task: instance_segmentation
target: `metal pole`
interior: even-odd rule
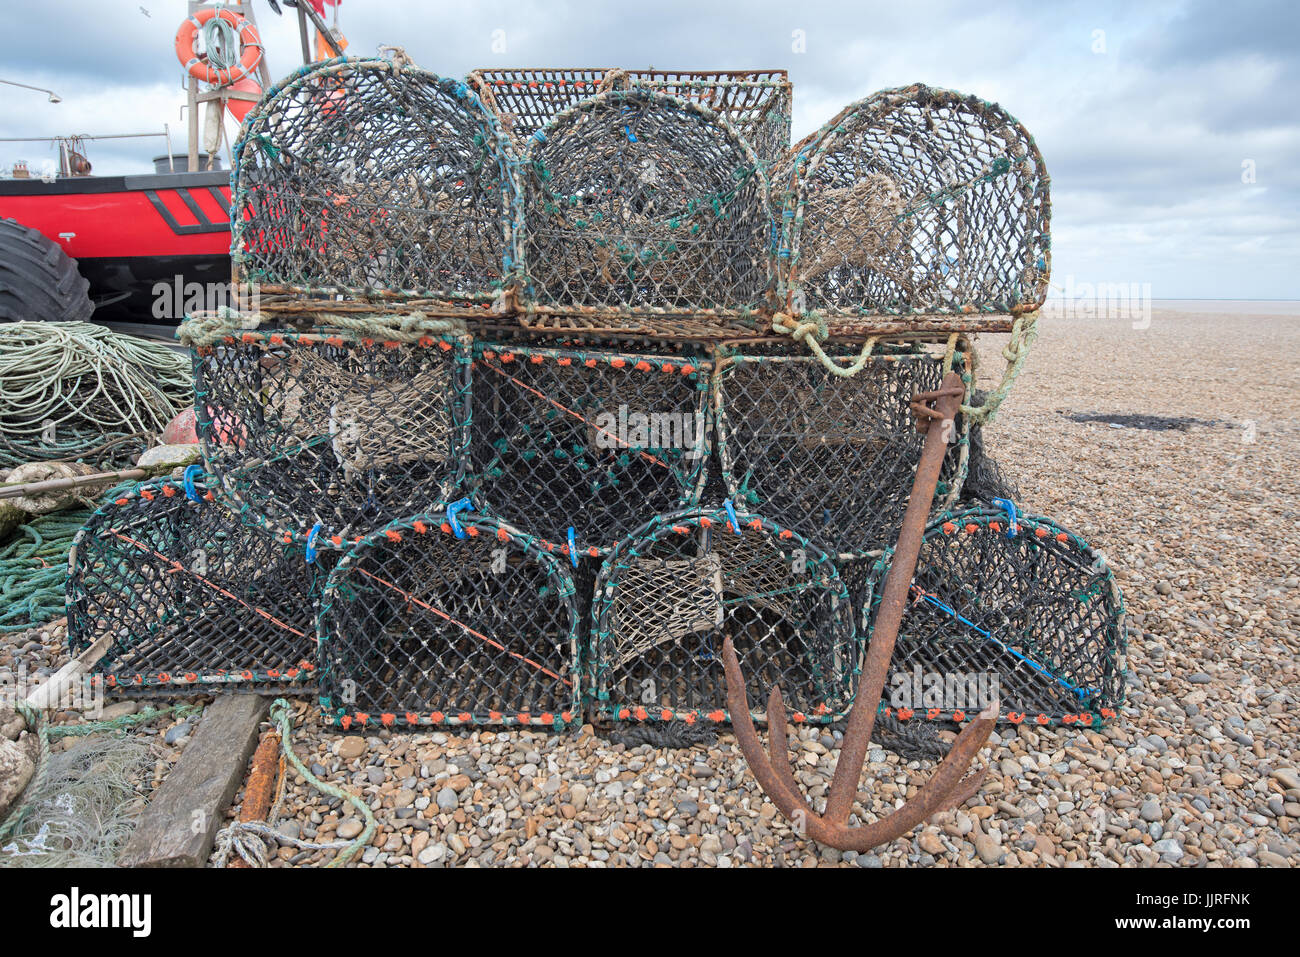
[[[188,146],[187,150],[188,172],[195,172],[198,168],[199,113],[197,104],[198,90],[198,79],[190,75],[188,79]]]
[[[312,57],[309,44],[306,9],[306,1],[298,3],[297,10],[301,43],[304,65],[312,63]]]
[[[265,45],[258,65],[259,78],[264,91],[270,87],[272,81],[267,60]],[[251,2],[240,2],[240,12],[257,30],[257,22]]]
[[[343,51],[338,46],[330,30],[318,14],[305,2],[300,2],[298,8],[301,15],[309,18],[335,56],[343,56]],[[304,31],[304,45],[306,44]]]

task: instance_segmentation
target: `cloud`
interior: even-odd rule
[[[435,4],[422,0],[344,1],[340,19],[354,55],[374,55],[380,43],[400,43],[421,66],[449,76],[482,66],[610,66],[714,69],[785,68],[795,85],[794,137],[815,129],[849,103],[877,90],[918,81],[976,94],[1002,104],[1033,132],[1053,179],[1054,269],[1090,281],[1154,281],[1160,297],[1300,297],[1294,262],[1300,243],[1300,116],[1292,104],[1300,82],[1300,6],[1281,0],[1227,4],[1207,0],[1047,5],[1022,0],[974,6],[958,2],[880,3],[670,0],[651,5],[530,0]],[[179,149],[184,136],[182,71],[172,52],[180,5],[155,0],[46,0],[7,14],[0,77],[55,89],[65,100],[52,106],[39,94],[6,87],[0,101],[0,136],[159,131],[169,122]],[[284,75],[301,63],[294,14],[276,17],[263,0],[253,0],[274,76]],[[89,151],[98,173],[140,171],[162,150],[160,140],[93,141]],[[42,144],[0,144],[0,167],[20,157],[37,162],[51,152]],[[1243,163],[1253,163],[1255,183],[1242,182]]]

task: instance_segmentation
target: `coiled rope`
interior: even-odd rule
[[[93,514],[93,510],[80,510],[56,512],[36,517],[18,527],[18,534],[0,549],[0,633],[28,630],[61,616],[65,613],[65,587],[68,568],[68,558],[75,536]],[[124,481],[99,495],[99,502],[111,501],[136,484]]]
[[[104,327],[82,322],[19,322],[0,325],[0,434],[11,458],[45,450],[34,458],[64,457],[74,451],[79,454],[120,437],[161,431],[174,415],[193,401],[189,359],[165,345],[114,333]]]
[[[240,41],[233,25],[218,15],[204,23],[201,28],[201,35],[209,66],[219,70],[228,70],[240,62],[241,48]]]
[[[0,549],[0,633],[24,631],[64,614],[68,554],[74,537],[92,513],[86,510],[46,514],[20,526],[18,535]]]
[[[294,752],[291,743],[293,729],[291,706],[285,698],[278,698],[271,704],[271,722],[279,733],[284,756],[297,772],[313,787],[322,793],[349,802],[362,816],[366,825],[356,839],[321,843],[292,838],[277,831],[274,824],[279,816],[284,796],[285,776],[281,775],[276,798],[267,822],[234,822],[220,831],[216,841],[218,867],[225,867],[233,852],[252,867],[266,867],[270,848],[278,842],[288,843],[301,850],[342,850],[326,867],[331,868],[345,866],[373,837],[378,824],[367,802],[350,792],[320,780],[303,763]]]

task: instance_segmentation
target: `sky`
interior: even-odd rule
[[[428,0],[343,0],[339,18],[352,55],[374,55],[380,44],[399,44],[422,68],[453,77],[476,67],[553,66],[703,69],[787,69],[794,86],[794,138],[812,131],[846,105],[875,91],[919,81],[996,101],[1021,121],[1035,138],[1052,179],[1053,282],[1059,291],[1089,284],[1142,284],[1153,298],[1300,299],[1300,5],[1290,0],[1251,2],[911,2],[661,0],[653,4],[583,0],[432,2]],[[176,150],[184,150],[183,71],[173,52],[174,35],[187,10],[182,0],[2,0],[0,78],[54,90],[63,100],[55,105],[40,93],[0,85],[0,137],[157,132],[170,122]],[[277,17],[266,0],[252,0],[275,78],[294,70],[302,61],[293,10]],[[148,172],[164,144],[160,138],[89,143],[95,173]],[[0,143],[0,169],[24,158],[33,169],[52,162],[55,152],[45,143]]]

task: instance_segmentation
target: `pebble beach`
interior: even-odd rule
[[[988,450],[1019,490],[1022,510],[1051,517],[1103,550],[1123,589],[1129,631],[1127,703],[1109,727],[1006,728],[995,731],[985,755],[991,770],[979,795],[894,842],[863,855],[823,848],[799,838],[758,788],[728,731],[710,746],[670,749],[612,744],[604,729],[585,726],[563,735],[518,730],[347,735],[323,730],[306,698],[298,702],[293,748],[318,777],[365,797],[380,825],[354,866],[450,866],[665,867],[812,866],[1289,867],[1300,865],[1300,775],[1297,662],[1300,652],[1300,552],[1294,532],[1300,519],[1300,409],[1293,398],[1300,375],[1300,316],[1155,310],[1142,329],[1131,320],[1046,316],[1022,376],[986,436]],[[323,843],[357,836],[363,825],[348,804],[323,796],[290,770],[278,825],[284,837]],[[858,818],[887,814],[930,777],[933,762],[908,760],[873,744],[860,788]],[[792,740],[797,778],[815,805],[823,800],[838,757],[839,731],[801,726]],[[0,668],[51,671],[64,661],[58,623],[0,639]],[[189,738],[163,718],[154,729],[160,753],[147,793]],[[320,866],[335,852],[302,850],[287,842],[272,854],[271,866]],[[978,342],[987,386],[1001,373],[999,336]]]

